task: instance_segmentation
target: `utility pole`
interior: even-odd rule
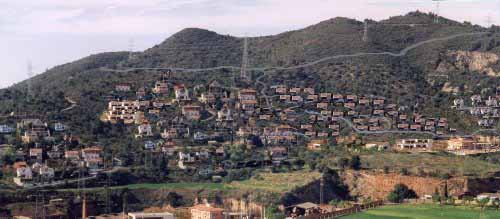
[[[446,1],[444,0],[433,0],[436,4],[435,18],[434,21],[435,24],[439,24],[440,8],[440,4],[442,1]]]
[[[128,59],[129,61],[133,59],[135,46],[135,42],[133,38],[132,38],[130,39],[129,40],[129,55]]]
[[[244,81],[249,81],[251,80],[248,75],[247,69],[248,63],[248,39],[246,35],[243,40],[243,47],[242,64],[240,76]]]
[[[29,100],[32,96],[32,82],[31,80],[34,75],[33,68],[31,60],[28,60],[27,65],[27,74],[28,78],[27,83],[27,97]]]
[[[364,21],[364,32],[363,39],[361,39],[365,42],[369,41],[368,40],[368,21],[366,18]]]

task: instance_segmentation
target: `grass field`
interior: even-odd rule
[[[115,186],[110,189],[122,189],[126,188],[134,190],[135,189],[173,189],[196,190],[207,190],[228,191],[232,190],[245,191],[255,191],[274,192],[281,193],[289,191],[297,187],[303,186],[314,180],[319,178],[320,174],[317,172],[311,172],[303,170],[289,173],[260,173],[250,179],[242,181],[236,181],[229,183],[160,183],[156,184],[152,183],[137,184],[133,184],[122,186]],[[85,188],[86,191],[104,190],[103,186],[98,188]],[[61,189],[58,191],[73,191],[76,189]]]
[[[385,206],[360,213],[343,217],[340,219],[500,219],[500,211],[490,210],[486,210],[482,211],[478,208],[451,206],[444,206],[442,207],[438,205],[428,204],[423,204],[421,205],[397,205]]]
[[[258,177],[252,177],[251,179],[242,181],[236,181],[229,184],[230,187],[235,189],[242,190],[259,190],[263,191],[276,192],[280,193],[289,191],[297,187],[303,186],[311,182],[316,179],[320,179],[320,173],[316,172],[312,172],[305,170],[287,173],[260,173]]]
[[[423,167],[426,172],[430,172],[449,173],[453,175],[477,175],[479,176],[484,175],[489,172],[493,172],[500,171],[500,165],[492,164],[474,157],[462,156],[457,156],[446,154],[413,153],[413,154],[384,152],[384,153],[367,154],[362,156],[361,159],[365,166],[369,163],[369,168],[376,169],[382,169],[386,166],[391,168],[394,171],[398,171],[402,168],[406,168],[413,173],[417,172],[416,167]]]

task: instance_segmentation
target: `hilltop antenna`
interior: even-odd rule
[[[248,39],[246,35],[245,36],[243,40],[243,47],[242,64],[240,77],[245,81],[250,81],[250,79],[247,73],[248,57]]]
[[[436,7],[435,16],[434,23],[439,24],[440,4],[442,1],[446,1],[444,0],[432,0],[436,3]]]
[[[489,14],[486,19],[487,24],[487,28],[491,28],[492,26],[492,22],[493,24],[491,14]]]
[[[363,39],[361,39],[365,42],[369,41],[368,40],[368,21],[366,18],[364,21],[364,32]]]
[[[135,42],[133,38],[132,38],[130,39],[129,40],[129,58],[128,56],[129,61],[133,59],[134,53],[133,55],[135,48]]]
[[[27,65],[27,74],[28,78],[27,83],[27,97],[30,98],[32,94],[32,84],[31,79],[34,75],[33,68],[31,60],[28,60]]]

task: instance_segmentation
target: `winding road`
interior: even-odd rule
[[[64,112],[72,109],[76,107],[77,106],[77,102],[73,100],[69,97],[65,97],[65,100],[68,101],[71,105],[71,106],[60,111],[63,112]]]
[[[290,70],[312,66],[320,63],[335,59],[352,57],[373,56],[384,55],[396,57],[401,57],[406,55],[410,51],[421,46],[435,42],[444,41],[450,40],[455,38],[467,36],[477,36],[487,34],[490,32],[473,32],[471,33],[466,33],[456,34],[444,37],[440,37],[427,40],[419,42],[409,46],[397,53],[391,52],[365,52],[350,54],[338,55],[325,57],[314,61],[298,65],[286,67],[276,66],[247,68],[247,70],[252,71],[284,70]],[[216,66],[218,67],[204,68],[179,68],[175,67],[163,68],[130,68],[121,70],[117,69],[101,68],[102,71],[124,73],[139,70],[167,70],[187,72],[196,72],[218,70],[225,69],[240,70],[242,67],[234,66]]]

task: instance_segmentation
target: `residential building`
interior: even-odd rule
[[[222,219],[224,218],[223,214],[224,210],[220,208],[211,207],[210,205],[206,204],[202,204],[194,206],[190,209],[191,217],[191,219]]]
[[[136,138],[145,137],[149,137],[153,136],[152,128],[150,124],[146,121],[144,123],[138,126],[138,135],[136,135]]]
[[[186,117],[189,120],[199,120],[201,116],[200,111],[201,111],[201,107],[200,106],[192,105],[187,105],[182,107],[182,115]]]
[[[310,150],[315,150],[313,151],[319,150],[326,145],[327,145],[327,140],[322,139],[320,140],[312,140],[307,144],[307,148]]]
[[[187,101],[191,100],[190,98],[189,91],[185,86],[184,84],[176,84],[178,85],[174,85],[174,87],[175,97],[176,101]]]
[[[400,149],[430,149],[432,146],[433,140],[431,139],[400,139],[397,144],[397,147]]]
[[[174,214],[168,212],[156,213],[150,213],[138,212],[134,212],[132,213],[128,213],[127,218],[128,219],[175,219],[175,218]]]
[[[7,125],[0,125],[0,134],[7,134],[11,133],[15,131],[15,129],[10,127]]]
[[[122,92],[127,92],[131,91],[131,86],[128,84],[119,84],[115,86],[115,91]]]

